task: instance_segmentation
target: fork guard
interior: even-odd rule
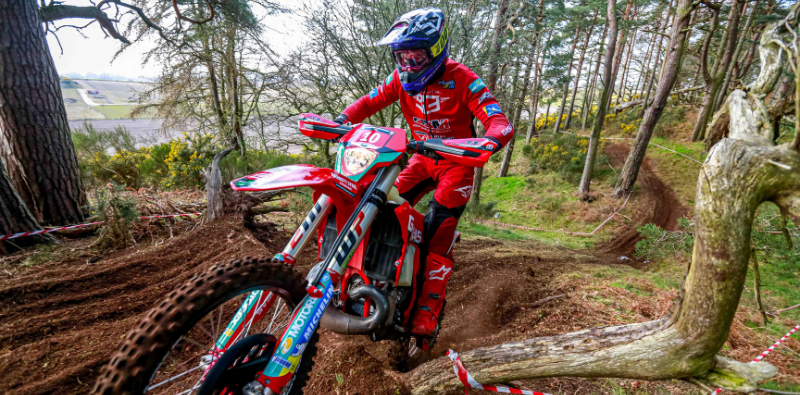
[[[385,294],[373,285],[362,285],[349,292],[349,296],[356,299],[366,297],[370,298],[375,308],[375,313],[367,317],[358,317],[344,312],[329,304],[320,322],[321,327],[336,333],[349,335],[360,334],[369,334],[379,327],[383,323],[385,323],[390,314],[389,302]]]

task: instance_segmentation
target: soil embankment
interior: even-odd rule
[[[601,253],[620,255],[629,255],[634,252],[636,243],[643,238],[634,226],[652,223],[664,229],[672,231],[678,230],[678,219],[685,215],[688,210],[681,204],[673,190],[655,174],[649,159],[645,158],[637,178],[638,191],[633,192],[642,194],[644,199],[641,205],[644,209],[640,216],[634,219],[635,225],[625,225],[614,238],[598,246],[597,251]],[[621,169],[627,158],[630,149],[629,145],[615,144],[610,144],[604,149],[611,165]]]

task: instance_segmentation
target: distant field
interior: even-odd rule
[[[71,79],[61,81],[62,95],[69,120],[79,120],[88,119],[92,120],[111,119],[123,119],[130,118],[130,114],[134,107],[139,103],[140,95],[152,88],[148,83],[108,81]],[[149,114],[141,118],[151,118],[153,114]]]

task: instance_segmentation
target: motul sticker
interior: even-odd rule
[[[468,88],[472,93],[476,93],[486,87],[485,83],[479,78],[478,78],[469,85]]]

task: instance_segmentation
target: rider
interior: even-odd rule
[[[477,117],[485,127],[486,132],[481,145],[496,152],[512,138],[513,130],[494,97],[480,78],[466,66],[448,58],[449,46],[449,33],[442,11],[436,8],[424,8],[408,12],[395,21],[392,27],[376,45],[387,45],[391,48],[397,67],[380,85],[348,107],[334,120],[338,123],[358,123],[382,109],[399,100],[403,114],[415,140],[472,138],[476,135],[472,120]],[[438,318],[443,306],[446,284],[453,266],[452,250],[456,227],[472,192],[474,172],[472,168],[442,159],[437,159],[415,154],[397,179],[396,186],[401,196],[415,205],[429,191],[436,190],[425,219],[423,234],[427,253],[424,281],[412,324],[412,334],[431,337],[436,331]]]

